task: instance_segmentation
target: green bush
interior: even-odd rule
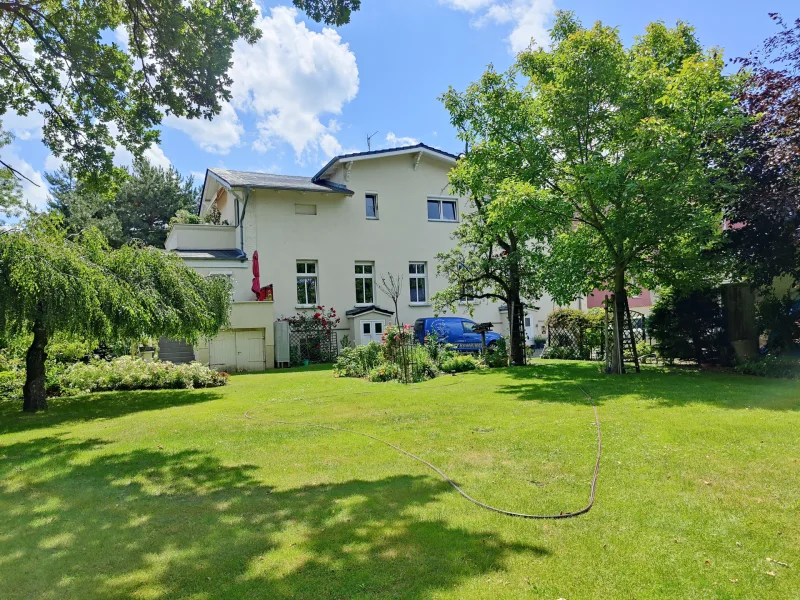
[[[368,379],[372,382],[384,382],[399,379],[400,375],[400,368],[394,363],[388,362],[384,362],[372,368],[368,374]]]
[[[759,332],[767,336],[767,346],[771,352],[791,349],[800,342],[800,311],[798,307],[800,300],[795,297],[796,293],[789,289],[783,296],[777,296],[772,290],[766,293],[756,307],[756,315]]]
[[[703,289],[691,292],[683,293],[673,290],[664,290],[655,304],[648,320],[648,329],[655,340],[662,358],[669,363],[675,360],[694,361],[699,365],[705,362],[728,364],[733,353],[727,341],[726,322],[719,289]]]
[[[225,373],[219,373],[197,362],[176,365],[168,362],[146,362],[138,358],[123,357],[108,361],[93,361],[89,363],[76,363],[67,367],[57,380],[60,392],[69,395],[85,392],[120,390],[151,389],[187,389],[225,385],[229,376]]]
[[[794,356],[779,356],[768,354],[763,356],[748,359],[738,364],[734,367],[736,371],[743,374],[774,378],[800,379],[800,357]]]
[[[414,354],[411,358],[412,364],[412,380],[415,382],[423,381],[437,377],[439,373],[439,368],[437,363],[430,355],[426,348],[417,347],[413,350]]]
[[[501,336],[501,338],[488,347],[484,360],[487,366],[491,368],[500,368],[508,366],[508,346],[505,338]]]
[[[589,348],[583,348],[580,350],[570,346],[548,346],[543,351],[540,358],[545,359],[578,360],[588,360],[590,357],[590,352]]]
[[[344,348],[334,364],[334,375],[338,377],[367,377],[372,369],[379,365],[382,361],[381,345],[373,341],[365,345],[353,347]]]
[[[0,371],[0,399],[16,399],[22,397],[22,391],[24,383],[24,371],[19,368],[14,370]]]
[[[442,362],[441,366],[441,370],[446,373],[455,372],[464,372],[478,369],[481,365],[479,360],[470,354],[457,354]]]

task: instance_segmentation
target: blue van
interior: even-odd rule
[[[477,324],[473,321],[462,317],[433,317],[415,320],[414,333],[416,340],[420,343],[424,343],[424,338],[432,333],[436,333],[440,342],[453,344],[459,352],[479,352],[482,347],[482,335],[473,331]],[[502,336],[492,331],[485,333],[487,348],[498,341]]]

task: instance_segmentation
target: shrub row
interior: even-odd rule
[[[410,365],[412,380],[416,382],[433,378],[442,373],[463,372],[489,367],[503,367],[508,365],[507,346],[502,338],[486,355],[484,359],[471,354],[462,354],[455,351],[452,345],[440,343],[434,334],[425,339],[425,344],[404,350],[414,354],[405,357],[405,362]],[[406,334],[388,326],[384,344],[373,342],[365,345],[344,349],[334,366],[334,374],[338,377],[352,377],[365,378],[376,383],[400,379],[402,375],[398,359],[400,351],[397,340],[401,340]]]
[[[149,389],[185,389],[220,386],[227,382],[228,377],[227,373],[220,373],[196,362],[178,365],[168,362],[146,362],[141,359],[128,356],[114,359],[110,361],[94,360],[88,363],[74,363],[68,366],[48,363],[47,389],[49,395],[74,395],[80,393],[100,391]],[[0,398],[21,398],[25,372],[18,363],[13,370],[0,371]]]

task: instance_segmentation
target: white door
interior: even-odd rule
[[[235,371],[237,367],[236,334],[232,331],[222,331],[209,342],[209,363],[211,368],[221,371]]]
[[[236,371],[258,371],[265,370],[264,335],[264,330],[235,330],[236,350],[237,354],[236,359]]]
[[[368,344],[371,340],[380,343],[384,330],[384,320],[379,320],[375,321],[361,321],[361,345]]]
[[[525,332],[526,338],[526,344],[529,346],[533,344],[533,338],[534,334],[532,322],[532,318],[529,316],[525,316],[524,321]]]

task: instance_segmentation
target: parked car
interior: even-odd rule
[[[479,352],[482,347],[482,335],[473,331],[477,325],[474,321],[459,317],[432,317],[415,320],[414,333],[416,340],[420,343],[424,343],[424,338],[432,333],[436,334],[441,342],[453,344],[458,351],[467,352]],[[485,333],[487,348],[497,342],[502,336],[492,331]]]

